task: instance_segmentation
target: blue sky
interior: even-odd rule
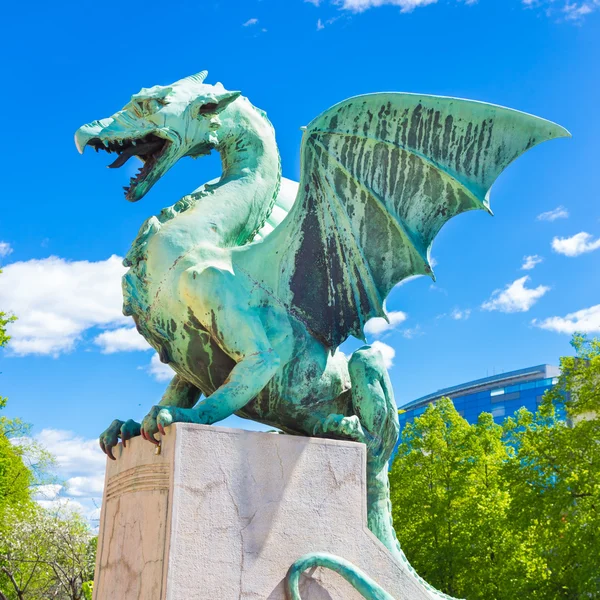
[[[399,405],[442,387],[498,372],[546,362],[557,364],[559,356],[570,352],[569,337],[573,329],[599,333],[600,206],[598,199],[600,1],[392,0],[185,2],[131,4],[87,1],[72,3],[12,3],[4,13],[2,78],[4,82],[2,208],[0,212],[0,307],[21,317],[12,329],[13,343],[0,357],[0,392],[11,400],[5,413],[32,422],[34,434],[58,456],[58,475],[69,482],[69,489],[46,489],[48,501],[72,497],[90,511],[102,487],[103,458],[94,439],[115,417],[140,419],[160,397],[167,383],[151,352],[130,334],[130,324],[120,313],[120,261],[143,220],[219,173],[218,157],[179,163],[139,204],[126,203],[120,190],[130,177],[126,170],[106,170],[106,156],[77,155],[72,133],[84,122],[111,115],[142,87],[167,83],[207,68],[209,82],[240,90],[267,113],[276,128],[285,177],[298,179],[300,128],[331,105],[352,95],[380,91],[406,91],[466,97],[501,104],[556,121],[571,131],[574,138],[543,144],[512,164],[492,189],[493,218],[482,212],[464,214],[445,226],[433,246],[437,283],[418,278],[395,289],[387,301],[394,326],[370,323],[369,339],[377,342],[386,354]],[[253,426],[235,419],[234,426]]]

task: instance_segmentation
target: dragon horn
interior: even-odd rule
[[[204,70],[196,74],[186,77],[185,80],[189,80],[198,83],[203,83],[208,74],[208,70]]]

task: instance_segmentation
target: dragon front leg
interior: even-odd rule
[[[156,432],[165,433],[165,428],[173,423],[180,422],[204,424],[213,424],[226,418],[242,408],[260,392],[271,379],[279,367],[279,357],[271,348],[263,351],[250,353],[233,368],[226,382],[209,397],[205,399],[192,408],[183,408],[176,406],[168,406],[158,405],[153,407],[142,423],[142,436],[152,442],[158,444],[154,436]]]
[[[225,353],[234,359],[237,363],[223,384],[211,395],[192,408],[159,405],[154,407],[142,423],[142,435],[151,442],[158,443],[153,436],[157,431],[164,434],[165,427],[177,422],[212,424],[224,419],[241,409],[261,392],[277,372],[281,363],[280,354],[273,346],[258,312],[249,306],[248,298],[231,274],[214,268],[209,268],[200,273],[192,269],[185,272],[182,278],[180,291],[184,300],[205,329],[212,332],[215,340]],[[278,342],[279,348],[286,346],[287,330],[283,327],[279,328],[272,323],[269,331]]]

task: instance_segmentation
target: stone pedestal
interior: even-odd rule
[[[406,568],[396,561],[366,527],[365,447],[357,443],[226,429],[212,426],[178,424],[169,428],[157,456],[152,445],[138,437],[125,448],[115,448],[116,461],[108,461],[99,535],[94,600],[285,600],[283,581],[290,565],[306,552],[321,551],[336,554],[356,564],[398,600],[418,600],[432,597]],[[301,589],[303,600],[357,600],[361,597],[339,575],[319,568],[305,574]]]

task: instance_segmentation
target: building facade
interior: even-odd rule
[[[559,368],[551,365],[541,365],[492,376],[447,388],[441,390],[410,402],[399,409],[399,418],[401,428],[423,413],[429,405],[444,396],[452,399],[456,409],[469,423],[476,423],[480,412],[488,412],[493,415],[495,422],[499,423],[522,407],[535,412],[545,392],[558,383]]]

